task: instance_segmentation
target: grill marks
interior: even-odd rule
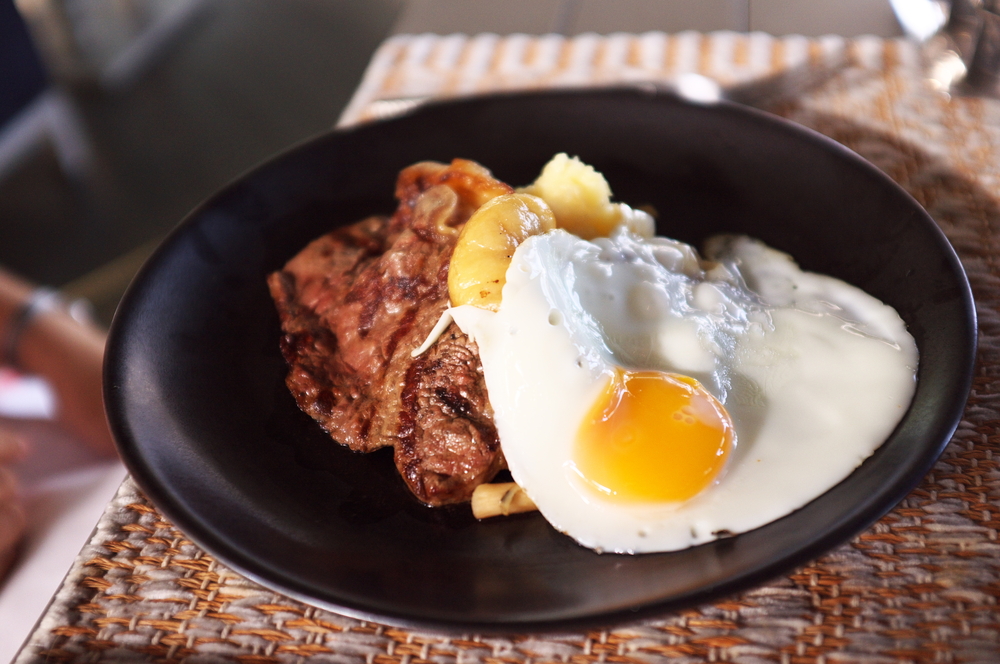
[[[390,219],[374,217],[334,231],[312,242],[268,280],[284,331],[281,348],[290,369],[285,382],[302,410],[314,418],[336,440],[361,453],[394,445],[396,466],[413,493],[426,504],[437,505],[468,500],[476,485],[491,478],[503,465],[476,348],[453,324],[424,355],[412,359],[409,353],[423,342],[448,304],[447,267],[460,229],[481,202],[513,190],[473,162],[456,160],[448,166],[425,162],[403,170],[397,183],[398,210]]]
[[[469,500],[476,485],[490,479],[505,465],[486,392],[476,346],[452,323],[435,345],[411,364],[407,372],[402,392],[395,460],[401,474],[418,496],[426,496],[425,502],[436,504]]]

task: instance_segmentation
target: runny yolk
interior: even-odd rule
[[[603,494],[622,501],[648,501],[668,502],[688,500],[702,490],[719,474],[733,445],[733,423],[721,403],[694,378],[654,371],[631,371],[617,368],[608,386],[585,417],[578,432],[574,457],[576,469],[582,477]]]

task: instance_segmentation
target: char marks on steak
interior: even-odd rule
[[[423,343],[448,305],[447,270],[461,227],[484,201],[514,191],[473,161],[455,160],[449,166],[425,161],[401,171],[395,192],[400,204],[392,218],[374,217],[336,230],[313,241],[267,280],[284,330],[280,348],[290,368],[285,382],[301,409],[310,415],[336,440],[361,453],[394,445],[396,467],[414,495],[430,506],[467,501],[477,485],[490,479],[504,465],[475,345],[453,323],[430,349],[414,359],[410,352]]]

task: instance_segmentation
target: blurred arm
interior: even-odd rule
[[[49,382],[57,396],[57,421],[99,453],[113,454],[115,448],[105,419],[102,394],[102,368],[105,338],[105,333],[94,325],[77,322],[61,307],[40,312],[28,320],[19,338],[15,353],[19,369],[25,372],[42,376]],[[29,283],[0,269],[0,338],[5,338],[13,321],[34,293],[35,287]]]

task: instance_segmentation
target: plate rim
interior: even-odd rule
[[[244,564],[240,555],[231,556],[227,543],[213,540],[197,518],[190,518],[145,466],[123,423],[119,399],[125,398],[116,386],[116,363],[122,350],[120,344],[137,291],[155,272],[158,264],[185,230],[243,180],[286,160],[321,141],[365,131],[370,127],[397,122],[444,107],[489,103],[496,99],[573,97],[581,95],[619,95],[656,97],[689,103],[668,90],[629,86],[617,86],[609,88],[591,88],[504,92],[427,102],[405,113],[387,119],[333,129],[301,141],[240,174],[199,204],[174,228],[138,272],[123,297],[110,329],[104,367],[104,393],[107,416],[120,454],[131,476],[150,500],[185,536],[220,562],[266,588],[275,589],[296,600],[353,618],[410,628],[451,633],[474,631],[481,633],[543,633],[622,624],[652,618],[683,607],[688,607],[754,587],[801,565],[855,536],[890,511],[919,483],[947,447],[962,418],[975,373],[978,321],[972,289],[957,253],[937,223],[909,193],[882,171],[846,146],[817,131],[769,113],[727,101],[699,105],[728,108],[732,112],[747,114],[800,135],[828,150],[832,149],[896,190],[918,211],[955,276],[968,330],[960,380],[964,388],[950,397],[940,440],[921,455],[918,466],[881,495],[877,508],[856,509],[838,521],[838,527],[792,552],[725,581],[636,607],[555,620],[444,622],[401,613],[368,610],[311,595],[292,584],[274,580]]]

